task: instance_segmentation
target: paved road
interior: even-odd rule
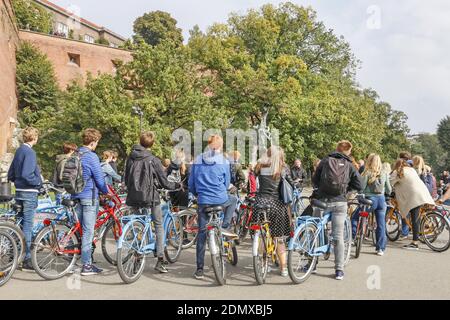
[[[239,263],[237,267],[229,267],[229,278],[227,286],[219,287],[215,285],[211,268],[207,268],[205,280],[199,281],[192,277],[195,267],[195,249],[184,250],[179,262],[170,266],[170,273],[162,275],[156,274],[153,269],[155,258],[148,259],[145,273],[137,283],[130,285],[123,284],[115,269],[107,264],[100,254],[95,257],[106,271],[103,275],[88,277],[81,277],[77,274],[54,281],[44,281],[36,274],[17,271],[11,281],[0,289],[0,299],[179,299],[259,299],[423,299],[450,299],[450,252],[440,254],[432,252],[424,246],[418,253],[404,250],[400,247],[406,242],[390,243],[385,256],[380,258],[374,254],[373,248],[368,245],[364,247],[362,256],[357,260],[351,260],[346,270],[345,281],[339,282],[331,278],[334,272],[332,261],[320,263],[317,275],[313,275],[307,283],[298,286],[291,284],[290,279],[280,277],[276,270],[269,274],[266,286],[256,286],[253,274],[250,243],[246,242],[239,249]]]

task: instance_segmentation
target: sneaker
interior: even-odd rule
[[[404,246],[403,248],[409,250],[419,250],[419,248],[418,244],[412,243],[409,244]]]
[[[167,270],[165,262],[162,260],[158,260],[158,261],[154,269],[157,271],[159,271],[161,273],[168,273],[168,270]]]
[[[233,238],[237,239],[239,238],[237,234],[235,234],[232,230],[223,228],[221,228],[221,232],[223,236],[228,237],[233,239]]]
[[[384,251],[382,250],[378,250],[377,253],[378,256],[384,256]]]
[[[336,273],[336,277],[335,275],[336,280],[343,280],[344,278],[344,272],[340,270],[337,270]]]
[[[25,260],[22,264],[21,270],[25,272],[33,272],[35,271],[32,265],[31,260]]]
[[[288,274],[288,269],[287,268],[283,268],[281,271],[281,275],[282,277],[286,277],[290,274]]]
[[[101,273],[104,271],[101,269],[96,267],[96,266],[92,264],[90,265],[84,265],[81,272],[81,275],[84,276],[96,275]]]
[[[197,269],[195,273],[194,272],[194,277],[199,280],[204,279],[204,274],[203,269]]]

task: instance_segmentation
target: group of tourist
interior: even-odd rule
[[[63,155],[57,156],[52,180],[56,186],[68,190],[68,185],[78,192],[69,192],[71,199],[77,202],[76,208],[83,229],[81,255],[82,275],[98,274],[103,271],[92,263],[91,254],[95,223],[99,206],[99,194],[109,195],[108,185],[121,181],[127,188],[126,204],[131,207],[152,214],[156,232],[156,254],[158,258],[155,269],[162,273],[168,272],[164,259],[163,228],[159,189],[168,189],[174,206],[187,207],[191,197],[197,198],[199,231],[196,248],[197,265],[194,277],[201,280],[204,275],[204,264],[207,216],[205,212],[206,207],[219,205],[224,208],[223,235],[234,236],[231,221],[236,208],[240,190],[244,190],[250,195],[256,196],[256,208],[269,205],[271,209],[268,215],[272,235],[276,241],[281,275],[287,277],[286,241],[290,236],[293,223],[290,206],[280,198],[280,184],[284,181],[301,191],[308,177],[300,159],[296,159],[291,169],[286,163],[284,151],[280,146],[271,146],[256,163],[248,166],[245,176],[239,152],[223,153],[223,139],[217,135],[209,136],[206,152],[190,160],[183,150],[177,150],[172,160],[162,161],[150,151],[157,137],[151,132],[143,132],[125,162],[123,176],[117,170],[117,152],[104,150],[101,162],[95,151],[102,137],[98,130],[90,128],[82,131],[82,147],[69,142],[63,145]],[[335,257],[335,275],[338,280],[344,279],[344,225],[348,212],[348,193],[353,190],[371,200],[377,223],[376,238],[376,252],[380,257],[385,254],[387,241],[385,228],[386,196],[394,192],[402,218],[411,216],[413,239],[404,248],[418,250],[420,209],[424,205],[435,205],[435,200],[442,204],[450,199],[450,176],[446,171],[440,181],[440,186],[447,186],[439,199],[437,181],[421,157],[401,152],[392,169],[389,163],[383,163],[379,154],[369,154],[365,160],[357,161],[352,157],[353,144],[349,141],[343,140],[338,143],[335,151],[322,159],[315,161],[311,179],[314,190],[312,197],[326,203],[328,212],[332,212],[332,233]],[[38,130],[30,127],[23,130],[23,145],[17,150],[8,174],[8,179],[15,184],[17,202],[23,205],[23,230],[26,242],[26,254],[21,270],[33,270],[30,258],[30,251],[34,213],[37,207],[39,190],[43,182],[34,147],[38,141]],[[253,217],[255,223],[262,217],[262,212],[257,209]],[[410,231],[404,222],[402,236],[407,237]],[[352,223],[354,236],[358,217],[355,213]],[[77,160],[81,165],[82,171],[76,171]],[[320,214],[319,209],[315,209],[314,215]],[[76,172],[82,172],[82,176],[77,176]]]

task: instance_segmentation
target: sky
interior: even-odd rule
[[[357,73],[357,80],[362,88],[372,88],[377,91],[381,99],[391,104],[395,109],[404,111],[409,117],[408,123],[412,133],[435,132],[440,120],[450,113],[450,1],[442,0],[291,0],[294,4],[310,6],[316,10],[319,18],[338,35],[343,35],[350,44],[354,54],[361,62],[361,67]],[[203,31],[214,22],[225,22],[230,12],[244,13],[251,8],[257,8],[267,3],[278,4],[285,1],[265,0],[96,0],[53,0],[54,3],[78,13],[83,17],[129,38],[133,33],[132,26],[135,19],[146,12],[160,10],[169,12],[178,22],[178,26],[183,29],[184,36],[187,40],[189,30],[197,23]]]

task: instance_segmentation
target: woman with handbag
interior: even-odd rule
[[[293,182],[289,173],[289,169],[285,163],[284,153],[283,149],[277,146],[271,146],[259,161],[256,166],[255,171],[259,184],[259,189],[256,197],[255,212],[252,219],[253,224],[264,220],[264,211],[257,208],[260,206],[270,206],[270,210],[267,211],[267,218],[270,222],[270,231],[272,236],[277,243],[277,252],[281,273],[283,277],[288,277],[286,247],[286,238],[290,236],[291,230],[291,218],[288,212],[288,204],[285,203],[286,199],[293,196],[285,193],[290,187],[282,184],[288,183],[292,188]]]

